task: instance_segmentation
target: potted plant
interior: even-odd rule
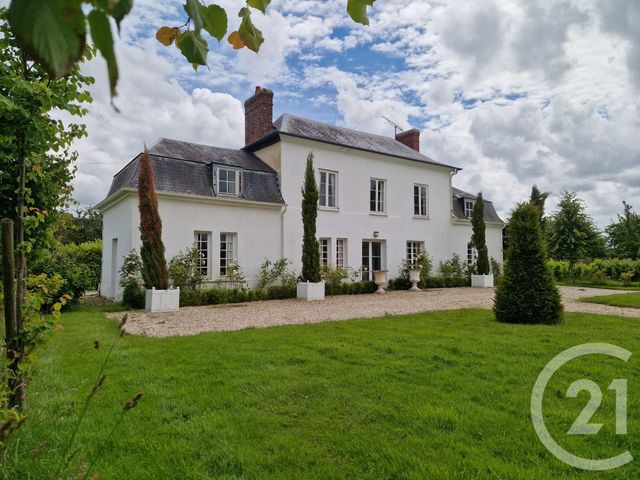
[[[297,298],[308,300],[323,300],[325,296],[325,284],[321,277],[319,245],[316,236],[316,224],[319,193],[315,177],[313,163],[313,156],[311,152],[307,158],[304,183],[302,190],[302,219],[304,231],[303,236],[302,261],[302,272],[300,280],[297,284]]]
[[[142,275],[146,291],[145,304],[145,309],[152,312],[163,311],[174,311],[179,309],[179,289],[169,289],[169,282],[168,271],[165,256],[165,248],[161,238],[162,230],[162,225],[158,210],[158,203],[155,190],[153,170],[148,152],[146,148],[140,163],[138,178],[138,186],[140,221],[140,230],[142,245],[140,250],[142,262]]]
[[[375,270],[374,272],[373,270],[374,277],[374,281],[378,288],[375,293],[381,294],[385,292],[384,288],[383,288],[387,281],[387,270]]]
[[[476,272],[471,274],[471,286],[485,288],[494,286],[494,278],[490,271],[490,265],[486,243],[485,232],[484,209],[484,201],[481,191],[477,197],[474,207],[471,220],[473,232],[470,244],[477,250],[478,256],[475,268]]]

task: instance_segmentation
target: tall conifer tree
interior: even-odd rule
[[[302,280],[312,282],[320,282],[321,278],[320,273],[320,262],[319,245],[316,236],[316,224],[319,193],[315,177],[313,163],[313,155],[311,152],[307,158],[304,182],[302,190],[302,218],[304,231],[303,240],[302,263]]]

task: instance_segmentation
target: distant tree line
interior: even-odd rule
[[[532,189],[529,203],[535,207],[539,214],[542,232],[547,245],[547,251],[550,258],[568,261],[571,266],[580,261],[587,261],[600,258],[627,258],[635,260],[640,258],[640,216],[627,201],[622,201],[624,211],[601,232],[587,211],[585,203],[573,192],[565,191],[561,194],[555,211],[549,215],[545,215],[545,204],[550,192],[541,192],[535,184]]]

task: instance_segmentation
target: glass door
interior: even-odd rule
[[[364,280],[373,280],[373,271],[378,270],[382,270],[382,241],[368,241],[366,240],[362,242],[362,255],[363,277]]]

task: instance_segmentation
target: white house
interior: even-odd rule
[[[389,278],[395,276],[403,259],[425,250],[434,258],[434,269],[455,252],[471,261],[474,253],[467,248],[472,233],[469,218],[476,197],[452,187],[452,179],[461,169],[431,159],[419,152],[419,131],[414,129],[399,133],[393,138],[338,127],[286,114],[273,121],[273,91],[257,87],[254,95],[245,102],[245,148],[235,150],[162,139],[150,148],[167,259],[194,245],[200,250],[203,258],[202,271],[208,282],[224,281],[229,261],[238,261],[250,284],[254,284],[264,260],[290,259],[294,271],[300,273],[302,245],[301,194],[306,158],[312,151],[320,190],[317,226],[322,263],[338,267],[372,270],[389,270]],[[140,154],[115,175],[108,196],[97,206],[104,214],[101,292],[106,296],[120,299],[119,273],[124,255],[140,246],[136,184]],[[503,224],[490,201],[485,201],[486,238],[490,256],[501,262]]]

